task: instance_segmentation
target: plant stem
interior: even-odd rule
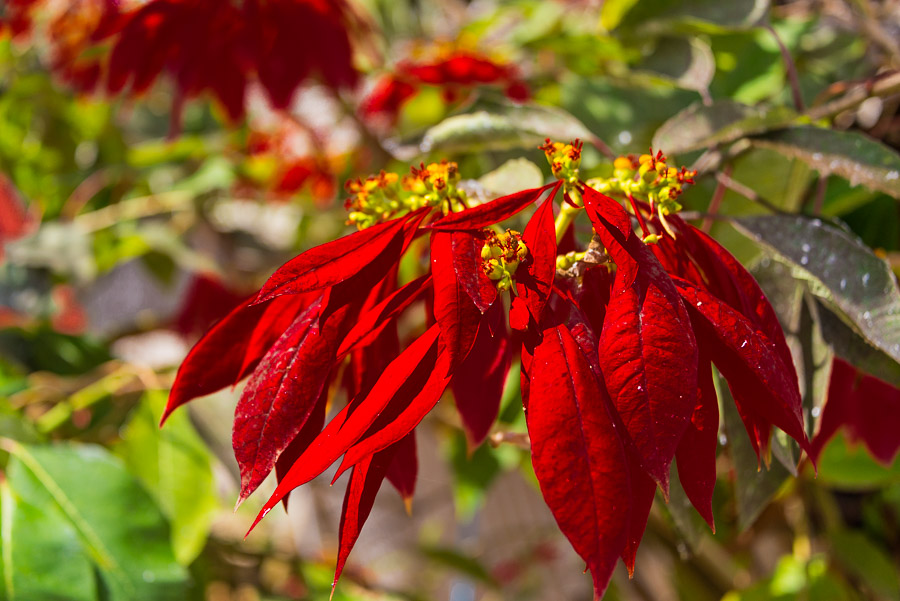
[[[770,32],[779,48],[785,67],[787,76],[791,89],[793,102],[797,111],[801,113],[805,111],[805,104],[803,100],[799,82],[799,78],[795,64],[789,50],[783,42],[776,30],[770,25],[766,25],[764,28]]]
[[[583,209],[574,207],[565,202],[562,202],[560,212],[555,221],[555,230],[557,243],[561,242],[564,235],[575,218]]]

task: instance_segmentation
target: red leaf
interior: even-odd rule
[[[20,238],[28,233],[35,225],[34,216],[27,210],[15,185],[4,175],[0,174],[0,262],[3,258],[5,242]]]
[[[613,290],[607,309],[600,338],[600,360],[607,388],[639,455],[642,466],[668,496],[669,467],[682,436],[690,421],[697,400],[697,347],[687,313],[671,280],[648,247],[629,231],[626,239],[601,216],[587,195],[586,203],[596,231],[617,267]]]
[[[431,224],[431,229],[444,231],[461,230],[478,230],[498,223],[514,215],[539,199],[550,188],[558,188],[560,182],[555,182],[540,188],[520,191],[456,213],[452,213]]]
[[[498,415],[504,385],[511,361],[512,347],[501,308],[498,305],[485,314],[485,323],[480,328],[471,352],[454,373],[451,384],[457,409],[460,415],[470,449],[474,450],[485,439]]]
[[[509,316],[509,320],[511,328],[518,331],[526,331],[532,318],[525,301],[521,297],[517,296],[511,300]]]
[[[439,331],[438,326],[432,326],[397,357],[387,368],[366,397],[360,401],[354,401],[335,416],[316,439],[294,464],[260,512],[250,530],[290,491],[318,476],[365,434],[395,397],[409,395],[411,391],[421,391],[433,371],[436,362]]]
[[[417,447],[415,429],[394,445],[398,449],[391,463],[387,473],[388,479],[404,500],[408,513],[411,509],[411,501],[415,491],[418,470]]]
[[[370,344],[392,320],[419,298],[422,293],[431,285],[431,275],[425,275],[403,286],[369,310],[361,314],[357,319],[356,323],[344,339],[338,351],[338,356],[343,356],[352,351]]]
[[[595,190],[589,186],[583,186],[583,196],[586,208],[590,209],[595,215],[601,217],[620,233],[624,240],[633,234],[631,218],[622,205],[611,198]]]
[[[324,425],[328,400],[328,385],[326,384],[310,415],[297,435],[278,457],[275,468],[277,482],[281,482],[291,467],[321,432]],[[286,511],[289,496],[287,495],[281,499]]]
[[[698,400],[689,425],[678,447],[676,454],[679,480],[686,494],[698,512],[715,532],[714,520],[712,510],[712,499],[716,478],[716,452],[718,441],[719,416],[717,396],[712,377],[710,359],[701,353],[698,366]]]
[[[325,299],[320,299],[305,310],[276,342],[262,360],[245,388],[235,411],[233,442],[235,456],[241,471],[241,502],[252,493],[273,468],[278,457],[297,435],[313,411],[327,382],[335,358],[336,328],[331,326],[316,332],[313,328]]]
[[[293,321],[297,313],[312,300],[308,295],[280,297],[269,303],[236,308],[212,328],[196,343],[180,366],[161,420],[161,426],[172,411],[195,398],[209,394],[233,385],[251,373],[269,348]]]
[[[396,454],[398,445],[394,445],[376,454],[368,457],[354,467],[344,496],[339,533],[339,547],[335,575],[332,586],[332,592],[341,575],[347,559],[361,532],[374,504],[376,496]]]
[[[822,449],[840,427],[844,427],[850,441],[862,440],[873,456],[885,466],[891,466],[900,448],[900,390],[879,379],[859,371],[841,359],[834,358],[827,400],[824,409],[819,431],[812,442],[811,458],[816,461]]]
[[[543,311],[550,295],[556,270],[557,245],[553,213],[553,199],[558,186],[554,191],[535,212],[525,228],[522,239],[528,249],[528,256],[519,267],[516,273],[516,287],[518,295],[522,298],[536,323],[540,323]]]
[[[793,368],[786,367],[774,349],[770,340],[742,315],[707,292],[685,281],[675,280],[679,291],[691,311],[692,322],[701,344],[727,380],[736,400],[747,399],[744,403],[747,409],[778,427],[794,439],[809,453],[809,444],[804,431],[800,394]]]
[[[631,504],[627,526],[627,533],[625,547],[622,553],[622,557],[630,576],[633,576],[637,551],[645,531],[655,494],[656,484],[653,479],[649,477],[636,458],[629,455],[627,465],[631,486]]]
[[[286,263],[273,274],[260,290],[255,303],[260,303],[284,294],[294,294],[321,289],[338,284],[363,273],[369,268],[382,275],[390,268],[393,259],[398,260],[408,244],[405,240],[410,230],[414,231],[426,213],[427,207],[406,216],[382,223],[308,250]]]
[[[460,283],[477,307],[483,314],[491,306],[498,296],[496,284],[488,278],[482,267],[481,251],[485,241],[483,235],[465,231],[451,233],[452,258],[454,270]]]
[[[631,495],[624,448],[607,409],[608,403],[577,343],[563,325],[544,331],[543,341],[536,347],[530,368],[531,387],[526,415],[532,446],[532,462],[545,500],[562,531],[592,572],[596,599],[602,597],[618,558],[625,545]]]
[[[447,354],[452,372],[467,356],[474,342],[482,316],[460,283],[453,268],[452,234],[448,232],[432,232],[431,249],[431,260],[434,289],[434,316],[441,330],[440,345],[443,354]]]
[[[365,434],[348,449],[340,466],[335,475],[335,480],[345,471],[365,458],[400,440],[411,432],[440,399],[450,381],[449,370],[449,357],[444,353],[438,353],[435,359],[430,353],[417,367],[417,374],[427,376],[423,384],[417,385],[420,378],[412,378],[401,387]]]

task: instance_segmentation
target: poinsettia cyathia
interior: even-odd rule
[[[631,572],[657,487],[668,497],[670,465],[676,459],[681,486],[711,528],[719,413],[712,365],[726,378],[757,455],[768,460],[771,429],[777,426],[809,450],[803,426],[797,379],[785,339],[771,306],[752,277],[722,246],[678,217],[678,196],[695,174],[668,166],[662,153],[616,159],[612,178],[580,180],[581,144],[548,143],[543,147],[557,181],[482,203],[473,202],[462,189],[457,165],[446,161],[412,169],[406,177],[387,172],[347,183],[349,220],[359,231],[304,252],[278,269],[250,303],[233,310],[197,343],[179,370],[164,418],[184,402],[249,378],[236,409],[233,442],[241,473],[241,502],[275,469],[278,485],[253,526],[295,488],[314,479],[341,458],[336,477],[351,470],[343,507],[336,581],[385,478],[408,500],[414,492],[417,467],[414,429],[450,387],[470,444],[481,444],[497,418],[503,386],[514,355],[520,357],[522,393],[534,469],[544,498],[563,532],[591,570],[596,597],[602,596],[620,556]],[[409,253],[422,260],[420,277],[399,284],[399,263]],[[349,402],[325,423],[330,389],[345,387]],[[499,225],[532,204],[537,206],[521,233]],[[421,325],[412,337],[398,329],[398,320],[423,310]],[[589,243],[575,238],[574,220],[584,213],[592,227]]]

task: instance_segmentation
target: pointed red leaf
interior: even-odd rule
[[[323,472],[365,434],[395,397],[410,394],[410,391],[421,391],[433,371],[437,358],[439,327],[432,326],[397,357],[390,364],[364,399],[352,402],[334,417],[316,439],[294,464],[264,506],[251,526],[250,530],[291,490],[308,482]]]
[[[397,444],[368,457],[354,467],[344,496],[339,532],[339,546],[336,566],[332,589],[335,587],[341,575],[347,559],[361,532],[374,504],[375,499],[397,451]]]
[[[363,436],[348,449],[335,475],[335,480],[345,471],[365,458],[395,443],[410,433],[436,404],[449,384],[449,356],[440,352],[436,358],[426,357],[417,367],[417,374],[428,374],[425,382],[419,386],[415,385],[416,380],[412,378],[404,384]]]
[[[498,294],[496,284],[488,278],[482,267],[481,253],[485,240],[483,235],[465,231],[451,233],[452,258],[454,270],[460,283],[477,307],[484,314],[497,298]]]
[[[275,343],[260,363],[244,390],[235,411],[233,442],[235,456],[241,471],[241,501],[251,494],[272,470],[278,457],[297,435],[315,408],[327,381],[335,359],[336,329],[332,325],[316,332],[313,328],[325,299],[321,298],[303,312]]]
[[[456,213],[452,213],[438,220],[429,227],[435,230],[451,231],[456,230],[479,230],[501,222],[519,212],[539,199],[543,193],[552,187],[558,187],[558,181],[539,188],[526,190],[514,193]]]
[[[284,264],[269,278],[260,291],[255,302],[260,303],[284,294],[295,294],[321,289],[341,283],[361,273],[377,259],[382,259],[379,263],[389,263],[382,254],[390,249],[390,255],[399,258],[405,248],[404,241],[410,229],[415,230],[425,214],[427,207],[404,217],[384,222],[310,249]],[[381,264],[378,271],[383,275],[390,266]]]
[[[540,323],[543,311],[550,295],[556,270],[557,245],[553,213],[553,199],[558,186],[553,192],[535,212],[525,228],[522,239],[528,249],[528,256],[520,265],[516,273],[516,288],[518,296],[522,298],[536,323]]]
[[[698,512],[715,532],[715,528],[712,510],[712,499],[716,478],[716,452],[718,441],[719,416],[717,396],[712,377],[710,359],[701,353],[698,366],[698,400],[689,425],[678,447],[676,454],[679,480],[686,494]]]
[[[617,230],[623,239],[630,237],[633,233],[631,218],[628,213],[620,203],[588,186],[583,186],[583,196],[586,208],[588,208],[596,215],[601,217]]]
[[[607,401],[577,343],[563,325],[545,330],[542,342],[536,347],[530,368],[531,386],[526,417],[532,445],[532,462],[544,498],[560,528],[591,571],[596,599],[602,597],[625,543],[631,499],[625,452],[607,409]]]
[[[671,279],[645,244],[629,231],[626,238],[604,218],[586,194],[586,205],[596,231],[617,267],[612,294],[607,307],[599,343],[600,360],[606,385],[627,431],[637,450],[643,467],[668,496],[669,467],[682,436],[690,421],[697,400],[697,347],[686,310]]]
[[[275,465],[276,481],[281,482],[294,463],[321,432],[324,425],[328,400],[328,386],[326,385],[308,418],[299,432],[279,456]],[[288,494],[281,499],[286,511],[289,497]]]
[[[512,347],[501,307],[495,305],[485,315],[485,321],[479,331],[470,354],[455,371],[451,384],[457,409],[460,415],[470,449],[474,449],[481,444],[486,437],[498,415],[504,385],[511,361]]]
[[[271,303],[238,307],[216,324],[196,343],[180,366],[161,420],[161,426],[175,409],[195,398],[209,394],[233,385],[251,373],[268,349],[294,320],[299,310],[311,302],[309,294],[274,299]]]
[[[622,553],[622,557],[630,576],[634,574],[636,553],[645,531],[655,494],[656,484],[641,466],[636,457],[629,455],[627,465],[631,486],[631,508],[627,525],[627,533],[625,547]]]
[[[851,441],[862,441],[874,457],[887,467],[894,462],[900,447],[900,390],[879,379],[859,371],[841,359],[834,358],[827,399],[822,416],[820,430],[812,442],[811,458],[815,461],[825,445],[834,435],[842,426]]]
[[[453,266],[452,234],[448,232],[432,232],[431,247],[431,262],[434,290],[434,315],[441,331],[440,341],[442,352],[447,354],[451,365],[451,372],[465,359],[474,343],[482,315],[460,283]]]
[[[411,501],[415,492],[418,469],[417,447],[415,429],[394,445],[398,449],[391,463],[386,476],[391,483],[401,496],[409,510],[411,506]]]
[[[338,352],[338,356],[344,356],[348,353],[371,343],[383,330],[388,324],[421,296],[431,284],[431,275],[424,275],[410,282],[394,292],[369,310],[360,314],[355,324],[342,342]]]
[[[740,396],[750,410],[776,426],[793,438],[809,453],[809,444],[804,431],[800,394],[793,368],[786,367],[768,338],[742,315],[707,292],[683,280],[675,280],[679,291],[691,311],[692,321],[700,343],[727,380],[736,400]]]

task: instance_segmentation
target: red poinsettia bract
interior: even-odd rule
[[[357,73],[352,64],[352,51],[348,29],[358,25],[349,7],[343,0],[244,0],[239,3],[216,0],[151,0],[130,14],[114,45],[110,59],[108,85],[111,92],[119,92],[127,88],[133,93],[145,92],[164,70],[172,76],[177,90],[175,119],[184,100],[209,91],[219,100],[231,119],[243,117],[245,91],[249,80],[254,77],[265,89],[273,105],[280,109],[288,106],[297,87],[314,75],[334,89],[356,85]]]
[[[187,401],[250,377],[236,408],[233,442],[242,477],[241,501],[251,494],[274,468],[279,484],[253,525],[297,487],[312,480],[340,459],[337,475],[350,471],[341,521],[336,581],[385,477],[409,500],[417,480],[414,429],[450,387],[471,445],[482,443],[497,416],[503,383],[514,355],[520,356],[522,395],[535,470],[543,496],[561,529],[592,572],[596,597],[602,596],[620,556],[632,571],[657,486],[667,495],[670,465],[676,459],[681,484],[699,513],[711,524],[719,416],[711,365],[725,376],[756,450],[766,456],[772,426],[782,429],[808,449],[800,411],[800,394],[785,340],[768,302],[748,272],[717,243],[673,214],[670,193],[652,193],[649,204],[633,199],[631,216],[619,202],[577,179],[580,145],[547,145],[554,173],[561,181],[472,206],[454,184],[459,178],[453,163],[424,166],[405,178],[386,173],[351,183],[350,218],[361,230],[305,252],[275,271],[251,304],[235,309],[198,341],[179,371],[165,415]],[[397,266],[417,238],[428,236],[428,268],[419,278],[400,284]],[[572,247],[570,218],[584,209],[595,233],[588,250],[560,254],[559,240]],[[348,391],[349,402],[326,423],[328,392],[338,383]],[[541,200],[521,234],[496,225]],[[398,330],[398,320],[425,309],[424,325],[412,335]],[[686,178],[657,161],[646,181]],[[637,217],[644,236],[635,233],[633,217]],[[555,211],[561,187],[565,201]]]

